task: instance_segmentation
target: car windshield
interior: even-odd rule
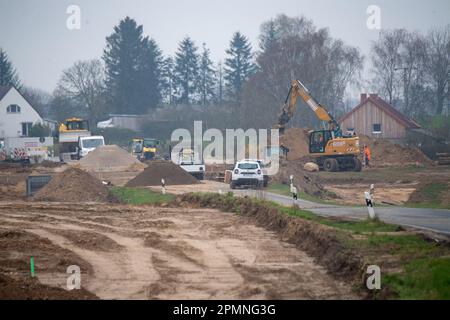
[[[256,163],[240,163],[239,165],[238,163],[238,168],[241,169],[247,170],[258,169],[258,164]]]
[[[89,139],[87,140],[83,140],[82,142],[83,148],[95,148],[99,146],[104,144],[103,139]]]

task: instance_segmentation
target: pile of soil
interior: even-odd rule
[[[297,128],[290,128],[285,130],[284,135],[280,137],[280,144],[288,148],[289,150],[287,157],[287,159],[291,161],[300,159],[309,155],[309,138],[307,129]]]
[[[129,181],[126,185],[128,187],[135,187],[154,186],[161,185],[161,179],[165,180],[166,185],[181,185],[194,184],[198,183],[197,179],[195,178],[180,167],[169,161],[154,161],[149,163],[147,168],[133,179]]]
[[[321,183],[317,174],[309,172],[304,169],[304,164],[308,162],[308,158],[305,157],[296,161],[291,161],[284,159],[280,158],[280,163],[279,172],[274,176],[270,178],[271,182],[286,184],[290,185],[290,175],[293,175],[294,179],[294,185],[297,187],[298,191],[302,191],[308,194],[316,196],[322,198],[328,198],[332,195],[326,191]]]
[[[371,152],[371,166],[377,167],[400,166],[414,165],[418,163],[422,165],[430,165],[434,162],[426,156],[422,151],[417,148],[402,146],[383,139],[374,139],[363,135],[359,135],[360,141],[360,145],[361,151],[364,145],[368,145]]]
[[[100,146],[79,161],[79,166],[87,171],[98,172],[125,171],[141,171],[147,166],[139,161],[129,153],[116,145],[107,145],[103,146]]]
[[[54,176],[49,183],[37,192],[33,198],[36,201],[46,201],[69,202],[107,202],[109,192],[102,182],[85,171],[78,168],[71,167],[61,173]]]

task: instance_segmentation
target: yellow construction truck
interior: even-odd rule
[[[361,171],[362,164],[358,157],[360,152],[359,147],[359,137],[355,136],[344,136],[340,127],[337,122],[324,106],[315,101],[305,86],[298,80],[293,80],[278,120],[276,127],[280,129],[280,135],[284,135],[284,130],[287,124],[293,116],[296,106],[298,96],[309,106],[323,125],[323,129],[309,132],[309,155],[313,158],[320,168],[326,171],[341,171],[346,170]]]
[[[157,139],[149,138],[133,138],[129,143],[129,150],[131,154],[141,161],[147,160],[151,160],[155,159],[158,155],[158,147],[160,144]]]
[[[89,125],[88,120],[77,118],[69,118],[60,124],[59,129],[58,135],[59,143],[59,153],[61,161],[66,161],[70,159],[74,160],[77,156],[80,137],[86,137],[91,136],[91,132],[89,130]]]

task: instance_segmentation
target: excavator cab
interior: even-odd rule
[[[310,133],[309,150],[310,153],[325,153],[326,149],[326,145],[328,144],[328,141],[332,139],[332,135],[331,130],[321,130],[319,131],[313,131]]]

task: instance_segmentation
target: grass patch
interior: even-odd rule
[[[407,203],[408,206],[411,207],[421,208],[450,209],[450,205],[447,201],[443,200],[450,187],[448,183],[442,182],[430,182],[422,186],[411,195],[414,200]]]
[[[400,299],[435,299],[450,300],[450,260],[449,256],[444,258],[424,259],[416,260],[412,261],[405,266],[405,272],[401,274],[387,274],[382,279],[382,283],[388,284],[398,294]]]
[[[174,200],[176,196],[169,194],[163,194],[153,191],[149,189],[140,188],[120,187],[113,187],[110,192],[121,201],[121,202],[134,205],[153,204],[157,204],[170,202]]]

